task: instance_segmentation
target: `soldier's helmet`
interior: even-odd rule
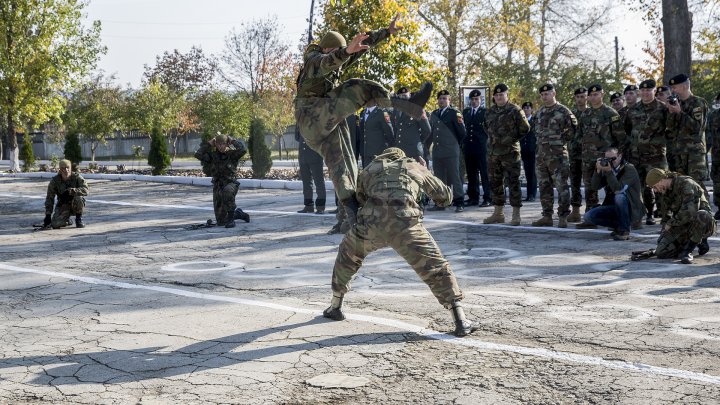
[[[346,46],[346,41],[344,37],[339,33],[335,31],[328,31],[323,37],[319,43],[320,48],[340,48]]]

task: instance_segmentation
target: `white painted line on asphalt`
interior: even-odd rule
[[[661,367],[618,360],[607,360],[602,358],[566,352],[561,352],[545,349],[486,342],[470,338],[458,338],[431,329],[425,328],[401,321],[373,316],[353,314],[346,314],[347,319],[391,327],[449,343],[483,350],[515,353],[519,354],[587,365],[654,375],[659,375],[720,385],[720,377],[701,373],[678,369]],[[66,279],[96,285],[102,285],[126,289],[144,290],[165,293],[190,298],[238,304],[317,316],[322,313],[317,310],[293,307],[266,302],[212,294],[199,293],[180,289],[107,280],[38,269],[31,269],[5,264],[0,264],[0,269],[16,272],[36,274]]]

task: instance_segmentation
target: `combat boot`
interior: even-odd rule
[[[552,216],[543,216],[543,217],[535,221],[533,221],[531,225],[537,227],[548,227],[546,226],[552,227],[553,225],[553,221]]]
[[[466,336],[470,334],[478,329],[471,321],[467,320],[462,307],[459,301],[456,301],[452,303],[451,309],[455,325],[455,329],[453,334],[458,337],[462,337]]]
[[[598,228],[597,225],[590,223],[582,222],[575,225],[576,230],[577,229],[596,229]],[[616,229],[613,229],[613,233],[615,230]]]
[[[709,244],[707,238],[704,238],[698,246],[698,255],[700,256],[704,255],[709,252],[710,249]]]
[[[83,223],[82,216],[80,215],[76,215],[76,217],[75,224],[76,228],[84,228],[85,226],[84,221]]]
[[[680,255],[681,261],[684,264],[692,264],[693,262],[693,255],[692,253],[697,246],[698,245],[690,240],[689,239]]]
[[[503,206],[501,205],[495,205],[494,208],[494,213],[490,216],[484,219],[483,223],[486,224],[504,223],[505,219],[503,211]]]
[[[580,222],[582,219],[580,212],[580,207],[578,206],[574,206],[572,207],[572,211],[570,214],[567,218],[567,222],[574,223]]]
[[[235,220],[234,219],[230,219],[225,225],[225,228],[232,228],[236,226]]]
[[[335,292],[334,291],[330,306],[323,311],[323,317],[331,319],[337,321],[341,321],[345,319],[344,313],[342,311],[341,306],[342,308],[343,295]]]
[[[413,93],[409,99],[400,98],[395,96],[391,96],[392,107],[398,110],[408,114],[416,120],[420,120],[424,113],[424,108],[431,96],[433,87],[432,83],[428,82],[425,82],[419,91]]]
[[[296,211],[299,213],[312,213],[315,211],[313,205],[306,205],[302,210]]]
[[[558,227],[559,228],[567,228],[568,224],[568,219],[567,221],[568,216],[566,215],[562,215],[564,216],[559,216]]]
[[[518,226],[521,224],[520,207],[511,207],[513,208],[512,217],[510,224],[510,225],[514,226]]]
[[[247,223],[251,222],[250,221],[250,216],[241,209],[237,208],[234,212],[234,219],[240,219]]]
[[[645,224],[648,225],[655,225],[656,223],[655,219],[653,218],[652,214],[648,213],[646,219]]]

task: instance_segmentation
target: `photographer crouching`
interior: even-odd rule
[[[641,199],[641,182],[637,170],[632,164],[625,161],[617,148],[612,147],[607,150],[604,157],[597,159],[594,173],[591,182],[591,187],[597,191],[603,186],[605,190],[605,197],[601,206],[596,207],[585,213],[582,223],[575,225],[579,229],[593,229],[599,226],[613,228],[611,235],[614,240],[628,240],[632,223],[641,219],[645,216],[646,210]]]

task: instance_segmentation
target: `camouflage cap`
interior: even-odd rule
[[[214,137],[216,145],[218,143],[226,144],[228,141],[228,136],[223,134],[219,134]]]
[[[669,177],[668,172],[662,169],[658,168],[654,168],[649,171],[646,177],[645,181],[647,186],[652,188],[660,181]]]
[[[66,159],[63,159],[59,161],[59,168],[73,167],[72,166],[72,164],[70,160]]]
[[[319,43],[320,48],[337,48],[346,47],[347,44],[345,38],[339,33],[335,31],[328,31],[323,37]]]

